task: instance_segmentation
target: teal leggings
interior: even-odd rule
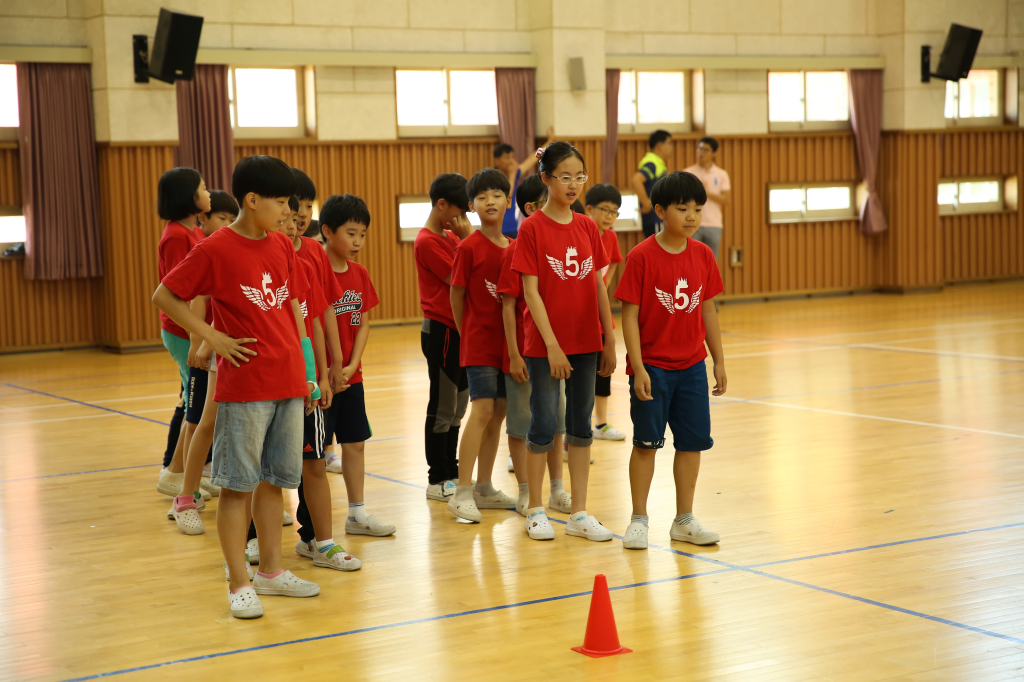
[[[189,368],[187,361],[190,344],[189,339],[183,339],[162,329],[161,336],[163,343],[178,366],[181,380],[181,397],[187,401],[187,388],[189,381]]]

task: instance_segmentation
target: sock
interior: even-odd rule
[[[492,496],[498,492],[494,487],[492,481],[482,483],[478,482],[475,487],[475,492],[483,496]]]
[[[472,499],[473,493],[473,488],[470,486],[457,486],[454,496],[458,499]]]
[[[256,573],[261,577],[272,579],[280,575],[284,572],[284,568],[278,571],[270,574],[260,571]]]
[[[328,549],[335,544],[332,537],[328,539],[323,541],[315,540],[316,547],[318,552],[324,552]]]
[[[564,490],[563,483],[563,479],[560,478],[556,479],[550,479],[550,487],[552,494],[563,491]]]
[[[570,516],[570,520],[576,523],[582,522],[587,516],[586,511],[582,511],[575,513]]]
[[[365,508],[364,502],[359,502],[357,503],[349,503],[349,519],[363,524],[366,520],[368,515]]]
[[[631,521],[640,521],[645,527],[649,527],[649,519],[648,515],[642,515],[633,514],[631,517]]]
[[[607,424],[606,422],[604,423],[603,423],[596,425],[595,430],[601,431]]]
[[[527,494],[528,494],[529,490],[529,484],[527,483],[522,483],[518,484],[518,486],[519,491],[520,495]]]
[[[546,515],[545,507],[541,506],[536,507],[525,509],[526,513],[526,517],[528,518],[536,514],[542,514]]]
[[[198,499],[196,499],[191,496],[184,495],[182,496],[177,496],[175,499],[175,504],[180,507],[182,507],[189,503],[198,503]]]
[[[678,524],[684,524],[694,519],[694,515],[691,513],[684,513],[676,516],[674,522]]]

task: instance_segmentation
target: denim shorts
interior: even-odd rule
[[[505,374],[504,378],[507,399],[506,420],[506,433],[511,437],[523,440],[527,439],[531,418],[530,398],[531,394],[531,385],[529,381],[517,382],[511,375]],[[565,399],[564,382],[560,382],[559,399],[557,409],[555,435],[561,435],[565,434]]]
[[[283,488],[296,489],[301,479],[304,414],[303,398],[296,398],[248,402],[223,402],[219,404],[214,433],[212,479],[214,485],[241,492],[255,491],[261,481]]]
[[[597,365],[600,352],[570,355],[568,359],[572,369],[569,379],[565,380],[565,419],[566,443],[578,447],[589,447],[593,441],[591,418],[594,406]],[[551,377],[548,357],[526,357],[526,363],[530,377],[531,391],[530,401],[531,417],[527,446],[531,452],[545,453],[551,450],[557,426],[558,407],[561,381]]]
[[[470,366],[465,368],[469,389],[470,401],[481,399],[501,399],[506,398],[506,387],[503,377],[502,371],[498,368],[487,366]]]
[[[659,449],[665,446],[665,429],[667,424],[673,432],[675,450],[683,452],[698,452],[710,450],[713,446],[711,431],[707,375],[704,362],[699,362],[685,370],[667,370],[645,364],[645,368],[650,376],[652,401],[639,401],[634,390],[634,376],[629,376],[631,405],[630,411],[634,429],[633,446],[642,449]]]

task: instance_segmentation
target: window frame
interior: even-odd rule
[[[424,226],[408,227],[402,227],[401,222],[401,212],[400,208],[402,204],[415,204],[424,203],[430,206],[431,202],[429,195],[419,195],[411,194],[409,195],[396,195],[395,200],[395,209],[397,241],[400,243],[413,243],[419,231]],[[471,211],[467,211],[466,216],[475,231],[480,225],[479,216]],[[515,210],[514,207],[507,210]]]
[[[1001,176],[977,176],[973,177],[957,176],[959,177],[940,178],[936,188],[936,203],[938,207],[939,217],[950,217],[981,214],[1000,213],[1007,210],[1007,185],[1012,183],[1016,188],[1016,176],[1005,177]],[[958,200],[951,204],[938,204],[938,187],[944,184],[955,184],[957,188],[957,196],[959,196],[960,184],[969,182],[996,182],[998,189],[998,198],[996,202],[960,204]]]
[[[499,125],[456,125],[451,123],[452,117],[450,96],[451,92],[451,71],[481,71],[494,73],[494,68],[425,68],[403,68],[394,68],[393,76],[395,82],[396,126],[398,138],[462,137],[494,137],[499,135]],[[415,71],[444,72],[445,90],[444,102],[447,115],[447,124],[442,126],[410,126],[398,124],[398,83],[397,75],[398,71]]]
[[[827,182],[783,183],[766,183],[766,216],[768,224],[784,224],[850,221],[859,219],[858,183],[854,181],[831,181]],[[845,187],[849,189],[850,195],[850,207],[846,209],[807,210],[807,189]],[[778,212],[772,213],[770,206],[770,194],[772,190],[790,190],[799,189],[803,191],[802,211]]]
[[[620,73],[620,80],[622,74],[633,73],[633,104],[635,117],[638,122],[634,124],[617,122],[619,134],[648,134],[658,130],[665,130],[671,133],[688,133],[693,131],[693,95],[692,90],[693,76],[691,70],[673,69],[622,69]],[[639,123],[639,104],[638,95],[639,79],[637,75],[641,73],[681,73],[683,81],[682,86],[684,122]]]
[[[992,69],[971,69],[981,71],[995,71],[997,75],[997,99],[994,114],[987,117],[979,117],[959,118],[959,97],[960,81],[946,81],[943,99],[944,120],[947,127],[959,128],[968,127],[985,127],[1002,126],[1007,120],[1006,101],[1006,88],[1007,68],[994,68]],[[951,84],[957,88],[954,96],[953,117],[945,117],[945,92]]]
[[[234,140],[257,140],[307,138],[310,134],[310,118],[307,112],[310,106],[306,90],[310,82],[306,71],[313,71],[307,67],[298,66],[248,65],[229,66],[228,82],[229,104],[229,114]],[[258,69],[293,70],[296,74],[296,97],[298,110],[297,114],[298,124],[293,127],[238,127],[236,71],[240,69]],[[315,96],[315,92],[309,94]]]
[[[807,73],[821,73],[840,72],[845,74],[849,85],[849,75],[845,71],[836,69],[828,70],[819,69],[811,70],[774,69],[767,71],[766,76],[768,87],[769,106],[768,111],[768,122],[769,132],[806,132],[840,130],[852,130],[848,109],[847,120],[833,121],[807,121]],[[771,121],[770,116],[770,77],[770,73],[801,73],[802,89],[801,100],[803,116],[801,121]]]
[[[19,138],[20,127],[0,127],[0,142],[17,142]],[[0,65],[10,65],[15,67],[16,79],[17,77],[17,64],[14,62],[0,62]],[[17,91],[14,96],[17,98]],[[1,212],[0,215],[4,215]]]

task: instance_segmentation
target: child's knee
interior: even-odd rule
[[[470,417],[473,420],[480,423],[485,423],[490,421],[494,415],[495,411],[494,400],[481,398],[472,402],[472,407]]]
[[[322,459],[317,459],[313,460],[303,460],[302,473],[304,477],[326,477],[326,460]]]

